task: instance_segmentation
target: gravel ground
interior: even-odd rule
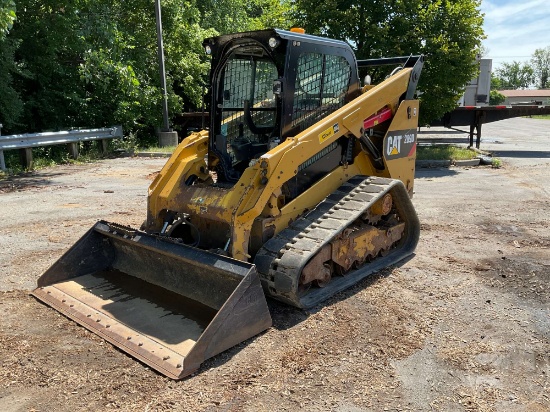
[[[550,411],[550,252],[550,148],[549,121],[520,118],[484,125],[482,146],[503,160],[503,168],[479,167],[417,170],[414,201],[422,224],[421,239],[414,258],[397,267],[387,269],[308,312],[269,301],[274,326],[267,331],[207,361],[194,376],[179,382],[168,380],[28,295],[38,277],[99,218],[138,227],[145,218],[146,194],[153,174],[161,168],[166,159],[128,158],[106,160],[92,164],[55,167],[0,182],[0,411],[142,410],[237,411],[283,410],[336,411]],[[466,141],[466,137],[434,127],[421,133],[422,141]]]

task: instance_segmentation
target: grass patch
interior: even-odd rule
[[[417,146],[417,160],[469,160],[477,157],[477,153],[471,150],[450,145],[432,145],[428,146]]]
[[[532,118],[539,119],[550,120],[550,115],[535,115],[531,116]]]

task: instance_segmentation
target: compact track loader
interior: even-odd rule
[[[190,374],[206,359],[271,327],[266,295],[302,309],[313,306],[373,273],[412,254],[418,241],[419,223],[410,199],[413,192],[419,102],[413,97],[424,60],[419,56],[358,62],[347,43],[290,31],[266,30],[208,38],[203,45],[211,57],[209,129],[185,137],[149,188],[147,219],[140,230],[102,221],[96,224],[40,278],[33,295],[163,374],[177,380]],[[391,74],[377,86],[360,86],[359,72],[373,64],[400,64]]]

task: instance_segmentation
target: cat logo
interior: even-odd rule
[[[403,137],[402,135],[397,135],[395,136],[388,136],[387,156],[398,155],[400,154],[401,145],[401,141]]]
[[[393,131],[389,132],[386,141],[384,154],[387,159],[394,159],[411,156],[416,151],[416,132],[411,130],[401,130],[399,131]]]

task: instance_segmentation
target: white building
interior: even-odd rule
[[[507,98],[502,104],[508,105],[517,104],[546,105],[550,104],[550,89],[542,89],[538,90],[532,89],[525,89],[521,90],[500,90],[499,92]]]

